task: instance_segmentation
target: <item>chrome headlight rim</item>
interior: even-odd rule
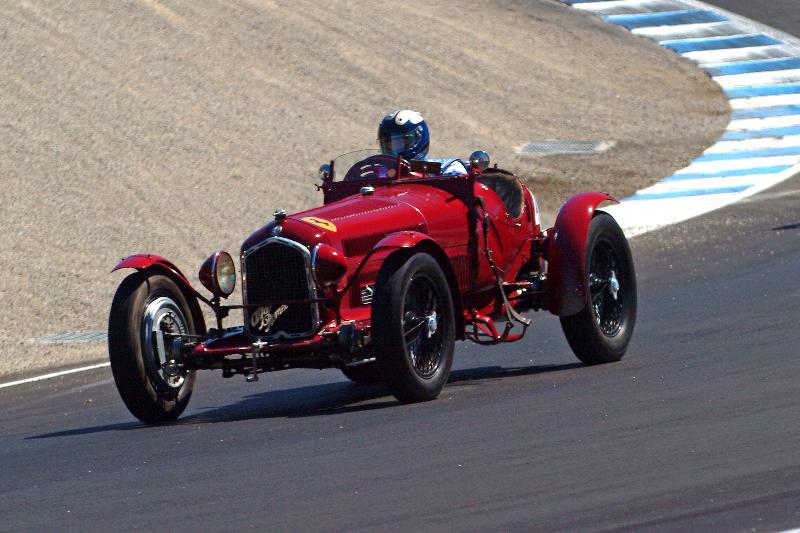
[[[342,266],[345,268],[340,275],[327,278],[319,272],[319,251],[327,248],[344,257],[342,253],[333,246],[323,243],[319,243],[311,250],[311,272],[313,281],[321,288],[329,288],[336,285],[346,273],[346,264]]]
[[[204,287],[210,291],[215,297],[222,298],[227,298],[232,294],[236,286],[236,268],[231,255],[223,250],[218,250],[205,259],[201,267],[199,273],[200,280]]]
[[[323,286],[318,278],[316,265],[317,259],[317,255],[319,250],[323,243],[319,243],[312,249],[311,256],[311,262],[310,260],[312,278],[318,286]]]
[[[227,251],[220,250],[214,253],[214,258],[211,269],[212,279],[214,283],[215,291],[218,295],[224,298],[228,297],[234,292],[236,285],[236,271],[235,264],[231,255]]]

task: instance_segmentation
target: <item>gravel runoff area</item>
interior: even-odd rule
[[[727,123],[728,107],[717,87],[689,63],[647,41],[549,0],[520,2],[439,0],[411,5],[333,1],[208,0],[56,1],[43,3],[16,0],[0,3],[0,170],[3,205],[0,215],[0,295],[6,307],[0,329],[0,377],[106,358],[104,343],[44,344],[38,338],[63,332],[104,330],[114,289],[126,274],[108,272],[121,257],[141,251],[168,256],[195,281],[198,264],[215,248],[237,251],[242,238],[269,219],[274,208],[301,209],[321,201],[314,187],[318,165],[339,153],[375,145],[376,126],[384,113],[405,106],[422,111],[432,128],[432,156],[466,156],[474,149],[486,149],[497,163],[526,177],[540,200],[547,222],[570,193],[593,188],[623,197],[681,167],[714,141]],[[603,155],[534,158],[517,156],[516,149],[527,141],[549,139],[612,140],[617,144]]]

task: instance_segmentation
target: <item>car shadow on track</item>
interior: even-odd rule
[[[390,396],[385,386],[379,385],[366,386],[345,382],[333,383],[258,393],[246,396],[236,403],[210,408],[203,412],[190,415],[163,426],[177,426],[189,424],[229,422],[265,418],[301,418],[380,409],[402,405]],[[447,388],[488,383],[501,379],[561,371],[584,366],[580,363],[571,363],[508,368],[493,366],[456,370],[451,373]],[[27,437],[26,440],[83,435],[108,431],[125,431],[153,427],[139,422],[128,422],[72,429]]]
[[[774,227],[773,226],[773,231],[783,231],[796,229],[800,229],[800,223],[796,223],[794,224],[790,224]]]

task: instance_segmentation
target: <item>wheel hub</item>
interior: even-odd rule
[[[438,328],[438,323],[437,314],[434,310],[431,314],[426,317],[426,327],[427,337],[430,338],[435,334]]]
[[[417,375],[424,379],[428,379],[435,375],[441,363],[442,343],[442,332],[439,326],[439,318],[442,311],[433,284],[429,277],[421,275],[412,279],[405,297],[404,307],[403,334],[410,363]]]
[[[603,241],[598,243],[592,255],[589,279],[591,295],[591,304],[598,326],[606,337],[615,337],[620,331],[622,327],[624,296],[620,294],[621,284],[617,276],[618,260],[614,250],[608,242]]]
[[[620,284],[615,274],[614,270],[612,270],[608,281],[609,287],[609,291],[615,302],[618,298],[618,294],[620,289]]]
[[[150,359],[153,368],[160,378],[161,383],[169,389],[178,389],[183,385],[185,378],[185,370],[180,365],[176,364],[172,352],[174,344],[170,342],[165,342],[164,334],[183,334],[188,333],[186,320],[177,303],[168,297],[160,297],[149,303],[145,309],[142,322],[142,332],[145,350],[149,351]]]

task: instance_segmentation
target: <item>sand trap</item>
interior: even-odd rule
[[[466,155],[474,149],[486,149],[496,162],[529,177],[549,217],[570,192],[596,188],[623,196],[680,168],[715,140],[727,122],[727,105],[715,85],[688,63],[646,41],[553,2],[485,2],[442,0],[415,7],[343,2],[206,1],[200,0],[106,2],[100,0],[43,5],[22,0],[0,4],[0,176],[4,208],[0,212],[0,296],[7,305],[0,328],[0,375],[105,358],[104,344],[64,345],[39,343],[34,339],[65,331],[104,330],[112,294],[124,274],[107,272],[123,256],[142,251],[161,254],[175,261],[192,279],[201,261],[217,247],[237,252],[240,240],[270,217],[275,206],[291,210],[312,206],[321,198],[314,188],[318,164],[343,151],[373,146],[378,122],[384,113],[400,106],[421,110],[432,128],[432,155]],[[514,149],[532,139],[615,140],[617,146],[602,155],[528,159],[517,156]]]

